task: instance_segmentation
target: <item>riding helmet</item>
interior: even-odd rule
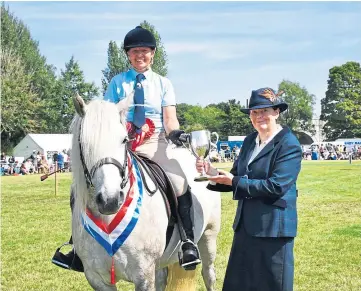
[[[133,29],[127,33],[124,39],[124,43],[123,47],[125,51],[127,51],[132,48],[139,47],[148,47],[154,49],[156,48],[156,40],[154,36],[149,30],[145,29],[140,26],[137,26],[137,27]]]

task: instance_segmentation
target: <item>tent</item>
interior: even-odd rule
[[[38,151],[42,154],[45,154],[48,159],[52,158],[53,154],[60,151],[64,150],[69,150],[71,147],[72,138],[72,134],[27,134],[16,146],[13,151],[13,155],[16,157],[22,157],[26,158],[30,157],[34,150]]]

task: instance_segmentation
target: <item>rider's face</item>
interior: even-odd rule
[[[127,53],[129,60],[131,64],[137,72],[143,72],[147,70],[151,65],[152,60],[154,57],[155,50],[152,49],[147,47],[138,47],[134,48],[131,48]]]

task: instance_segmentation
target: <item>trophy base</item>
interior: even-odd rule
[[[195,183],[196,182],[200,182],[207,181],[209,180],[207,176],[201,176],[194,178]]]

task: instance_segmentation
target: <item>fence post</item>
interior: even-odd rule
[[[55,196],[57,196],[57,172],[58,168],[57,161],[55,161]]]

